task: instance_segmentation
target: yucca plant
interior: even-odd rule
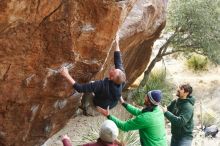
[[[93,142],[97,140],[99,138],[99,134],[101,123],[99,122],[96,123],[98,124],[94,124],[89,126],[90,128],[90,129],[87,135],[85,135],[82,137],[82,141],[85,143]]]
[[[126,146],[138,146],[140,145],[140,141],[138,131],[132,131],[126,132],[120,131],[119,134],[118,138],[120,142],[124,143]]]
[[[214,124],[217,124],[218,122],[217,113],[214,111],[210,109],[206,110],[203,112],[203,117],[202,121],[205,126],[210,126]]]
[[[201,55],[192,55],[187,61],[186,63],[188,68],[194,70],[192,71],[197,72],[207,70],[208,62],[208,61],[207,57],[205,57]]]

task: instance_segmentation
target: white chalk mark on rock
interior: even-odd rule
[[[39,107],[39,105],[34,105],[31,107],[32,115],[30,121],[33,121],[35,117]]]
[[[55,75],[59,73],[60,73],[62,67],[66,67],[69,71],[75,67],[75,64],[71,63],[63,63],[61,66],[56,69],[47,68],[47,72],[48,71],[46,76],[44,80],[43,87],[44,88],[47,86],[48,78],[53,75]]]
[[[84,32],[88,32],[95,31],[95,27],[90,24],[86,24],[82,26],[81,31]]]
[[[32,79],[35,75],[36,74],[32,74],[31,76],[25,79],[25,85],[28,86],[29,86],[30,83]]]
[[[54,104],[54,108],[59,109],[63,109],[66,105],[68,101],[65,99],[63,100],[57,100]]]

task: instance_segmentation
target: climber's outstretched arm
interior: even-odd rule
[[[76,82],[75,81],[70,75],[67,68],[65,67],[63,67],[62,69],[61,67],[60,74],[68,80],[68,82],[72,84],[73,86]]]
[[[80,84],[75,81],[70,75],[67,68],[65,67],[63,67],[62,69],[61,67],[60,74],[63,76],[72,84],[74,89],[78,92],[80,93],[84,93],[99,92],[103,90],[104,86],[104,84],[102,80],[99,80],[83,84]]]
[[[115,40],[116,44],[115,52],[116,51],[120,51],[119,42],[119,34],[117,32]]]
[[[115,69],[119,69],[124,72],[124,68],[123,65],[121,54],[119,46],[119,35],[117,32],[115,40],[116,44],[116,48],[114,54],[114,59]]]

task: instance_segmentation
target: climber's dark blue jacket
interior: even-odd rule
[[[108,78],[106,78],[102,80],[98,80],[90,83],[83,84],[75,83],[73,86],[73,88],[77,91],[81,93],[85,93],[94,92],[95,96],[93,100],[95,106],[99,106],[106,109],[107,109],[108,105],[110,109],[117,105],[117,103],[120,98],[122,90],[125,84],[125,83],[120,84],[116,84],[111,80]],[[122,62],[120,51],[115,51],[114,54],[114,60],[115,68],[118,69],[122,70],[124,73],[124,68]]]

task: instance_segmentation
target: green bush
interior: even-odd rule
[[[203,125],[210,126],[214,124],[217,124],[217,113],[214,111],[210,109],[209,109],[203,112],[203,120],[202,118]]]
[[[132,98],[134,102],[138,105],[143,106],[144,104],[144,100],[145,94],[146,92],[144,88],[138,88],[133,90],[132,91]]]
[[[150,75],[147,84],[142,88],[138,88],[132,91],[132,96],[135,103],[142,106],[143,104],[144,106],[144,97],[146,93],[152,90],[161,90],[163,95],[163,97],[161,103],[163,105],[167,105],[171,102],[172,98],[172,84],[166,80],[166,74],[165,70],[153,70]]]
[[[196,72],[201,71],[203,71],[207,69],[208,63],[208,59],[206,57],[199,55],[192,55],[187,61],[187,66],[190,70],[191,69]]]

